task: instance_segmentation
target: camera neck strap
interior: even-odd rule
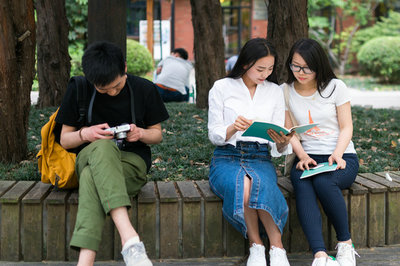
[[[134,97],[133,90],[130,83],[128,77],[126,80],[126,83],[128,87],[130,95],[131,105],[130,104],[131,109],[131,113],[132,123],[135,124],[136,124],[136,120],[134,106]],[[88,112],[88,124],[90,125],[92,121],[92,116],[93,104],[95,99],[96,93],[96,89],[94,88],[89,105]]]

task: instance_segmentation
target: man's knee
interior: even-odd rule
[[[88,148],[90,153],[94,153],[96,157],[101,158],[99,157],[103,157],[102,155],[108,156],[112,156],[114,154],[120,156],[120,151],[117,146],[113,140],[108,140],[100,139],[102,140],[97,140],[93,142],[87,147],[84,149]]]
[[[86,166],[81,172],[79,176],[79,187],[85,187],[83,186],[94,184],[91,171],[89,166]]]
[[[118,148],[113,140],[105,139],[100,139],[91,143],[90,145],[92,145],[97,149],[99,149],[107,151],[115,149],[118,150]]]

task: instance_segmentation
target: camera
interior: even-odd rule
[[[127,132],[131,131],[130,130],[130,125],[128,124],[121,124],[121,125],[113,127],[104,130],[106,130],[112,132],[114,134],[114,138],[117,139],[125,139],[127,136]]]

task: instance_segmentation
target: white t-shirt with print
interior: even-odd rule
[[[296,120],[299,125],[315,123],[319,123],[317,126],[302,134],[301,135],[301,141],[304,151],[310,154],[332,154],[336,147],[340,131],[337,114],[336,107],[344,104],[350,101],[350,95],[347,87],[344,82],[338,79],[332,79],[323,92],[321,93],[323,97],[322,98],[317,90],[312,96],[302,96],[295,91],[293,83],[289,85],[289,107]],[[344,153],[356,153],[353,142],[351,140]],[[286,84],[285,84],[281,85],[283,89]],[[288,110],[287,105],[285,110]]]
[[[220,146],[228,144],[236,145],[236,141],[250,141],[268,144],[271,148],[271,155],[277,157],[281,155],[277,150],[275,143],[262,138],[252,137],[242,137],[243,131],[236,132],[230,139],[226,140],[226,132],[228,127],[235,122],[236,118],[240,115],[248,119],[274,123],[282,126],[284,125],[285,105],[282,91],[279,86],[266,80],[262,84],[258,84],[253,98],[251,98],[249,90],[241,78],[236,79],[230,78],[223,78],[215,82],[209,93],[208,130],[208,135],[211,142],[215,145]],[[292,153],[292,150],[290,143],[282,154]]]

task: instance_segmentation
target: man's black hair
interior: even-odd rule
[[[188,52],[183,48],[175,48],[177,49],[173,49],[172,52],[173,53],[178,53],[180,57],[186,60],[188,59]]]
[[[119,76],[123,76],[125,73],[125,60],[122,51],[119,47],[112,43],[104,41],[100,41],[92,44],[86,49],[82,58],[82,67],[86,78],[93,84],[97,86],[105,86],[109,84],[115,80]]]

